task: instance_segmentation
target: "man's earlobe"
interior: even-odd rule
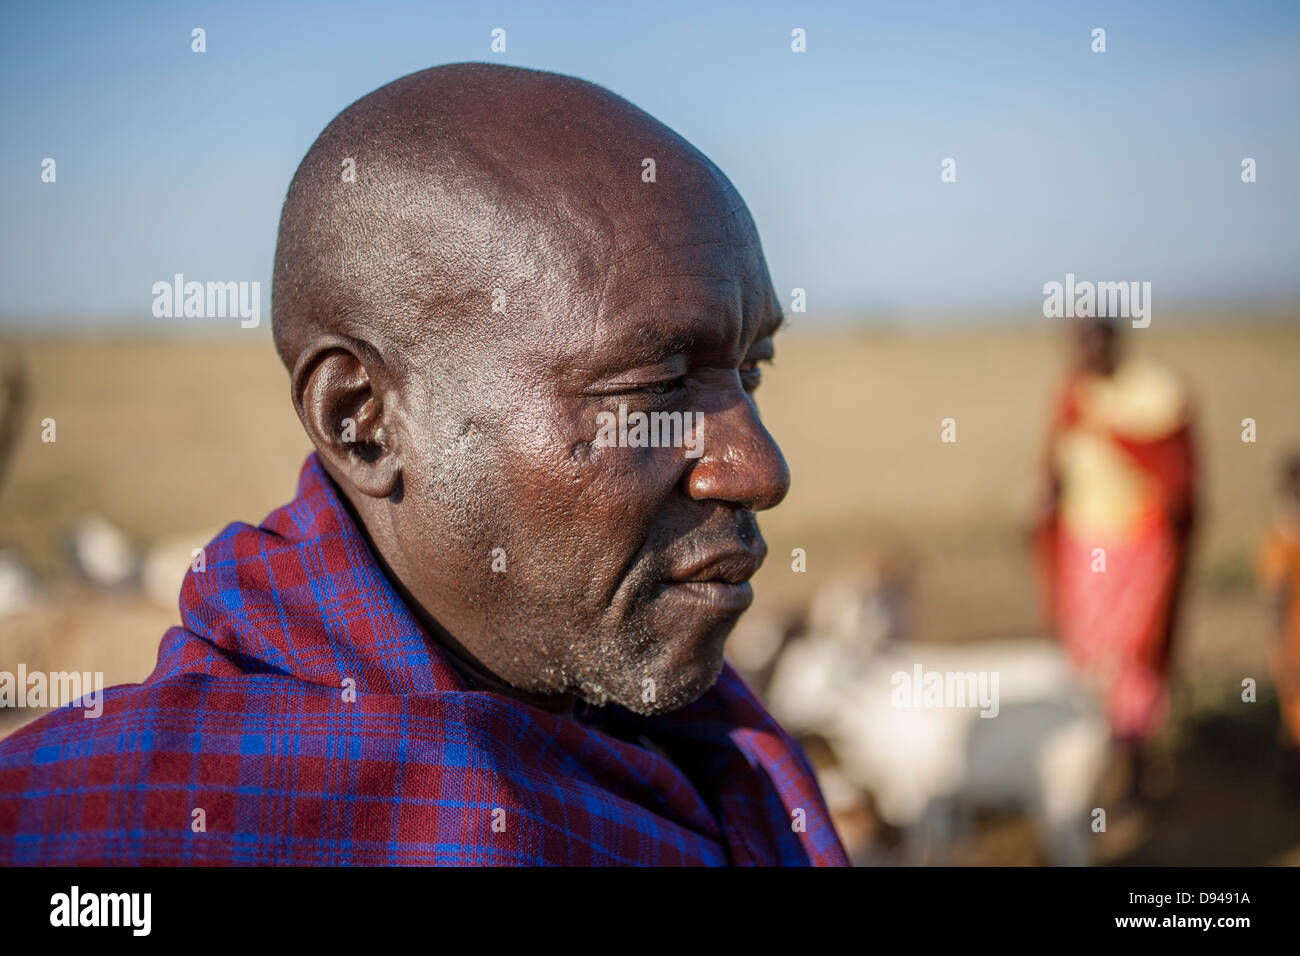
[[[334,474],[352,484],[359,492],[374,498],[387,498],[400,487],[401,460],[396,440],[400,429],[393,417],[394,410],[385,406],[382,391],[382,366],[377,354],[361,342],[332,334],[321,338],[300,355],[292,374],[293,399],[300,418],[318,452]]]

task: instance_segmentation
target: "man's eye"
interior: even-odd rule
[[[685,387],[685,375],[675,379],[661,382],[648,383],[636,389],[636,391],[657,396],[667,395]]]

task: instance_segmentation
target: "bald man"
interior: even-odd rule
[[[751,216],[725,175],[674,132],[609,91],[563,75],[466,63],[417,72],[365,96],[330,123],[299,166],[283,208],[274,273],[273,330],[297,413],[316,449],[302,469],[297,497],[255,527],[234,523],[206,547],[206,570],[188,574],[181,592],[182,624],[164,637],[156,670],[143,684],[109,689],[99,718],[63,708],[0,743],[0,862],[68,864],[842,864],[846,860],[805,757],[723,660],[724,639],[752,599],[750,580],[767,551],[754,516],[785,497],[789,472],[752,399],[782,317]]]

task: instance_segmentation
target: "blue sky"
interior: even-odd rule
[[[62,3],[7,5],[0,17],[0,76],[3,80],[1,324],[166,325],[150,315],[152,283],[172,277],[260,281],[267,316],[278,209],[296,164],[324,125],[355,98],[405,73],[448,61],[491,60],[579,75],[611,88],[678,130],[728,172],[755,214],[778,290],[807,289],[810,323],[848,314],[870,316],[973,310],[1024,318],[1040,314],[1043,283],[1073,272],[1082,279],[1152,281],[1156,306],[1295,302],[1300,289],[1300,4],[1233,3],[674,3]],[[1258,183],[1242,184],[1239,163],[1248,155],[1258,163]],[[807,30],[807,54],[789,50],[793,27]],[[190,52],[190,30],[206,29],[207,53]],[[1089,50],[1094,26],[1107,29],[1107,53]],[[41,159],[57,160],[58,182],[41,183]],[[940,183],[940,162],[957,160],[957,183]],[[504,55],[489,50],[493,27],[508,31]]]

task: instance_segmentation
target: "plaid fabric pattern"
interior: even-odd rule
[[[102,717],[88,720],[76,706],[57,710],[0,742],[0,864],[216,865],[220,864],[675,865],[844,865],[846,859],[805,758],[729,667],[703,699],[671,714],[642,719],[617,708],[590,708],[574,721],[490,693],[470,690],[411,614],[382,573],[315,455],[303,467],[297,497],[256,527],[233,523],[206,547],[206,571],[188,573],[179,598],[183,625],[165,633],[155,670],[144,683],[107,689]],[[672,759],[599,730],[613,719],[650,739]]]

